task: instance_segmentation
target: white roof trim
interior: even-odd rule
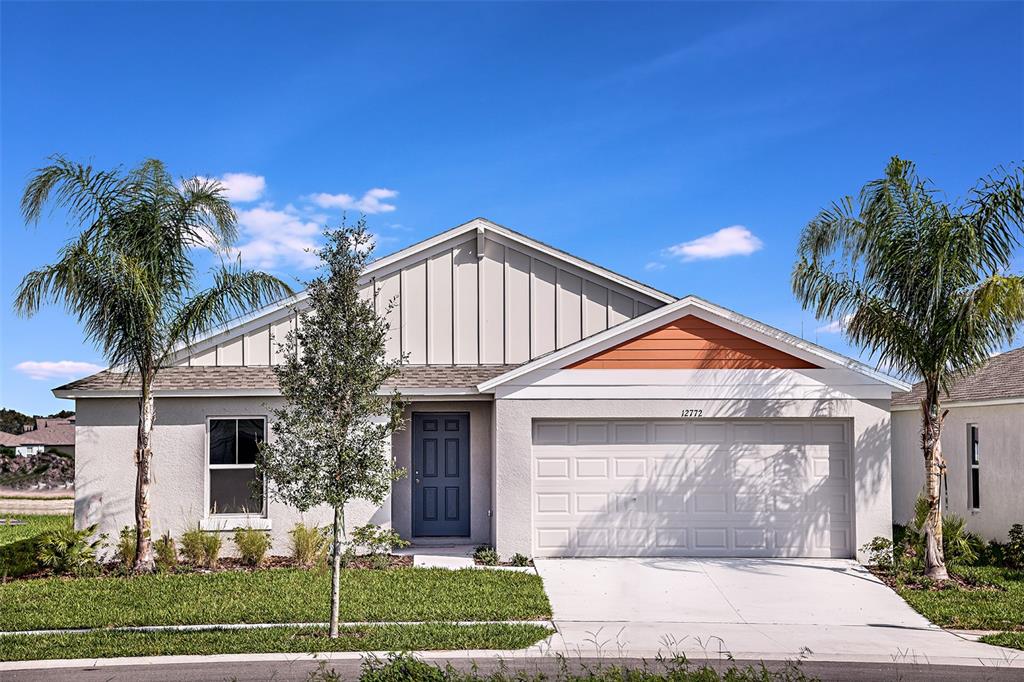
[[[200,389],[157,389],[153,391],[154,398],[192,398],[215,397],[273,397],[282,395],[278,388],[244,388]],[[482,396],[475,387],[428,388],[411,387],[403,388],[399,386],[397,389],[403,398],[425,398],[429,399],[450,398],[468,399],[473,398],[481,398],[492,399],[490,395]],[[138,398],[139,390],[123,389],[89,390],[83,391],[54,389],[52,393],[57,398],[74,400],[100,398]],[[390,388],[381,394],[390,394]]]
[[[950,401],[941,401],[941,407],[951,409],[960,408],[1013,405],[1020,404],[1024,404],[1024,397],[1012,397],[1008,398],[978,399],[972,400]],[[891,406],[891,411],[915,411],[919,412],[922,407],[918,404],[911,405],[901,404]]]
[[[480,392],[489,392],[511,380],[552,365],[564,366],[658,327],[667,320],[693,313],[702,318],[713,317],[709,321],[719,324],[723,322],[742,328],[745,333],[753,332],[756,339],[786,352],[822,363],[832,367],[849,369],[899,390],[909,390],[910,385],[858,361],[787,333],[730,310],[691,295],[570,345],[478,385]]]
[[[365,268],[361,280],[373,278],[380,271],[454,238],[471,233],[492,232],[512,241],[519,243],[551,257],[614,282],[630,290],[638,292],[665,303],[672,303],[678,300],[674,296],[607,269],[483,218],[479,217],[373,261]],[[210,340],[237,330],[241,326],[251,323],[280,309],[294,306],[309,297],[304,290],[289,297],[263,307],[251,313],[234,319],[203,336],[196,339],[189,345],[181,344],[171,352],[172,357],[189,348],[197,351]]]

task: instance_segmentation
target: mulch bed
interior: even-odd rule
[[[955,589],[967,591],[980,591],[999,592],[1006,591],[1004,587],[988,583],[967,580],[951,572],[949,579],[945,581],[936,581],[920,576],[909,574],[904,574],[897,576],[882,570],[875,566],[867,566],[868,570],[893,590],[900,588],[925,591],[941,591],[951,589]]]

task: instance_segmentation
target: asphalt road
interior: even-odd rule
[[[212,662],[48,669],[44,667],[19,671],[0,671],[0,682],[55,682],[66,680],[81,682],[174,682],[198,680],[216,682],[331,682],[335,680],[358,680],[362,663],[357,660],[339,660],[327,662],[325,670],[334,672],[337,677],[318,674],[320,664],[304,660],[291,662],[265,661],[240,663],[234,662]],[[1019,681],[1024,679],[1024,670],[999,667],[939,666],[908,663],[864,663],[805,661],[799,667],[809,678],[832,682],[872,681],[927,682],[957,682],[962,680]],[[606,657],[601,659],[575,659],[564,663],[554,658],[537,658],[503,662],[492,659],[477,660],[476,665],[481,672],[490,671],[503,664],[507,670],[539,672],[555,677],[565,664],[574,670],[601,665],[642,666],[641,659],[618,659]],[[452,665],[459,669],[468,671],[474,663],[468,660],[453,660]],[[718,669],[734,665],[745,666],[751,662],[711,662]],[[764,662],[768,669],[783,669],[789,664],[782,662]]]

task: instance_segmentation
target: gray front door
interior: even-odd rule
[[[467,413],[414,413],[412,434],[413,536],[470,536],[469,492],[469,419]]]

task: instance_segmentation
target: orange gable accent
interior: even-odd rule
[[[818,366],[692,315],[687,315],[647,333],[570,365],[568,369],[810,369]]]

